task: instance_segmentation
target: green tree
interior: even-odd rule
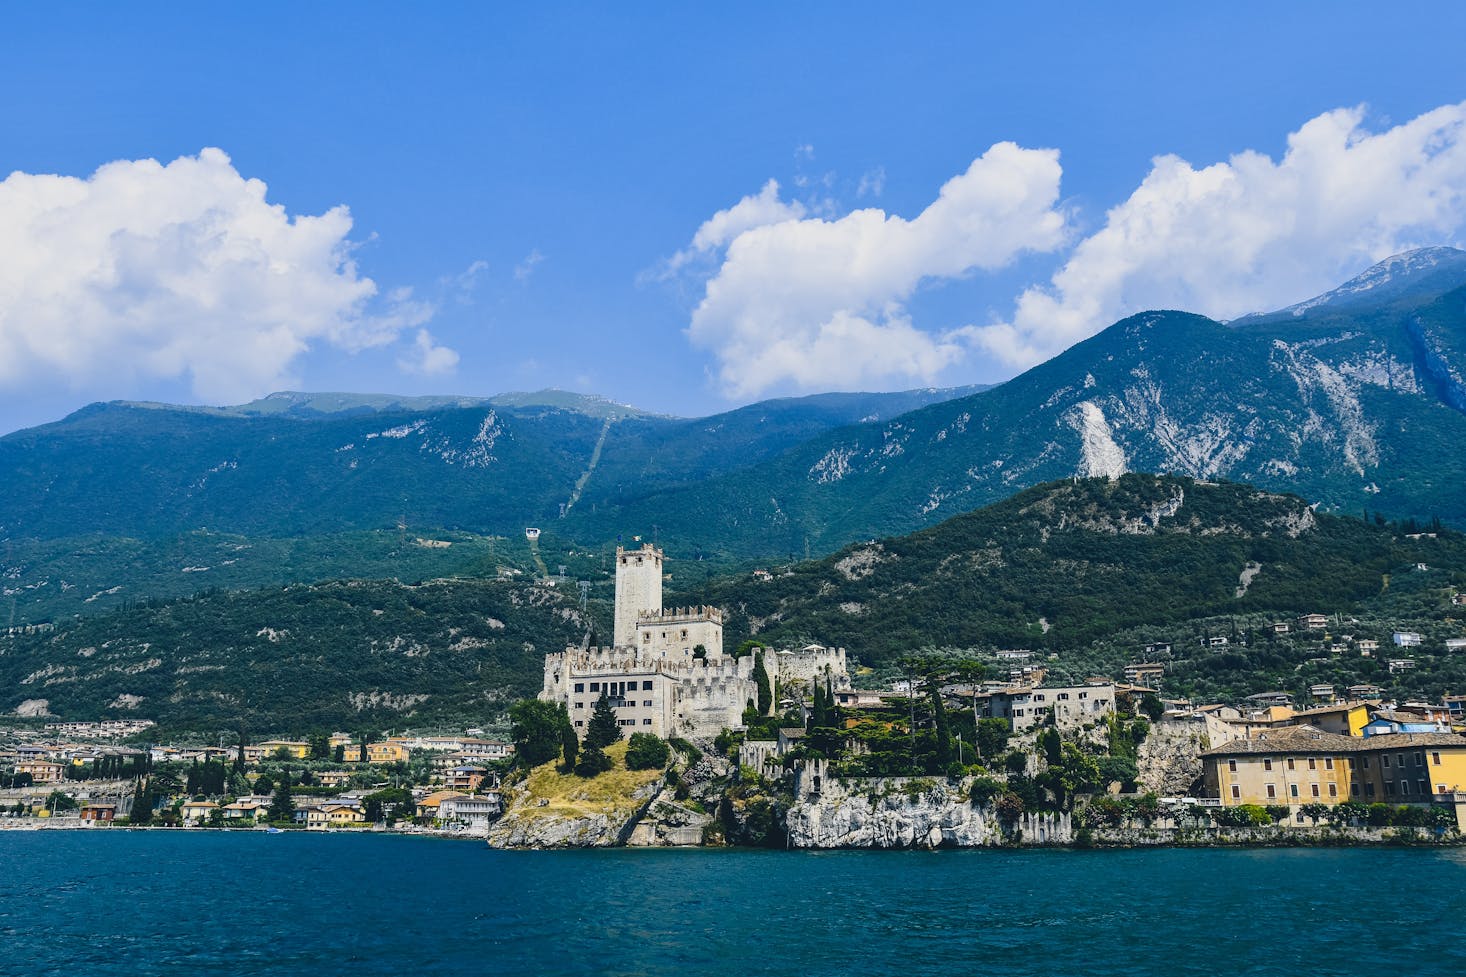
[[[1153,722],[1159,721],[1164,713],[1164,705],[1156,694],[1152,692],[1145,692],[1142,697],[1140,706],[1141,711]]]
[[[263,773],[256,778],[253,787],[253,792],[259,795],[271,794],[274,791],[275,785],[274,779],[267,774]]]
[[[625,760],[627,768],[631,770],[660,769],[666,766],[670,758],[670,748],[667,742],[651,733],[634,732],[630,738]]]
[[[562,726],[562,741],[561,752],[564,769],[568,771],[575,770],[579,749],[579,739],[572,725],[567,721]]]
[[[760,716],[766,716],[770,713],[773,702],[772,690],[768,674],[765,668],[762,648],[755,651],[753,675],[757,691],[756,708]]]
[[[588,725],[584,744],[587,752],[591,750],[600,751],[622,738],[622,732],[613,709],[607,696],[603,693],[594,706]]]
[[[612,769],[613,763],[600,747],[587,745],[581,752],[574,772],[580,777],[592,777]]]
[[[978,721],[976,729],[977,743],[980,756],[991,759],[996,758],[1006,747],[1011,734],[1011,729],[1007,720],[1000,718],[983,718]]]
[[[563,703],[554,703],[536,699],[524,699],[510,706],[511,735],[516,748],[516,762],[525,768],[532,768],[554,760],[561,752],[563,744],[563,730],[569,723],[568,715]]]
[[[288,775],[281,779],[274,792],[266,815],[270,821],[287,822],[294,822],[295,808]]]

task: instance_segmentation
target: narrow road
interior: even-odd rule
[[[594,447],[586,469],[576,482],[570,497],[563,510],[562,517],[569,514],[573,507],[578,501],[585,487],[599,462],[603,448],[610,430],[615,420],[615,417],[607,417],[602,430]]]

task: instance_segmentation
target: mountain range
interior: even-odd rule
[[[288,393],[230,409],[120,403],[90,405],[59,422],[0,437],[0,582],[9,607],[0,607],[0,622],[20,623],[208,588],[360,576],[362,567],[401,568],[402,579],[479,571],[506,561],[520,569],[562,563],[579,573],[586,553],[633,533],[658,540],[692,575],[827,554],[856,541],[909,533],[1052,479],[1155,471],[1295,493],[1325,512],[1466,521],[1466,251],[1435,247],[1389,258],[1329,293],[1279,311],[1224,323],[1181,311],[1136,314],[1000,386],[887,394],[834,394],[770,401],[700,419],[667,418],[582,395],[548,392],[482,399]],[[435,553],[403,552],[424,540],[454,545]],[[226,564],[231,547],[271,557]],[[532,552],[522,544],[527,525],[544,530]]]

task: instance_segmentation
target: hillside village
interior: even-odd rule
[[[612,641],[546,653],[540,695],[511,709],[511,742],[472,728],[456,735],[338,733],[215,745],[155,744],[150,721],[29,722],[0,731],[0,826],[147,825],[192,828],[433,831],[488,838],[495,844],[777,844],[818,847],[1173,841],[1331,830],[1365,841],[1425,833],[1455,838],[1466,824],[1466,693],[1430,701],[1395,695],[1385,685],[1312,683],[1305,698],[1262,688],[1226,702],[1193,702],[1166,689],[1181,651],[1166,642],[1150,642],[1116,675],[1064,681],[1049,677],[1049,656],[1018,648],[966,656],[928,651],[903,658],[900,678],[869,688],[844,650],[815,644],[785,650],[748,641],[729,654],[723,643],[723,611],[715,607],[663,608],[664,552],[648,544],[618,551]],[[1308,611],[1267,625],[1268,641],[1301,642],[1325,655],[1381,658],[1394,675],[1409,672],[1422,635],[1402,629],[1376,639],[1322,613]],[[1232,638],[1218,634],[1200,638],[1202,653],[1227,647]],[[1446,639],[1446,652],[1466,649],[1466,639]]]

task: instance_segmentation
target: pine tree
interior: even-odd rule
[[[295,807],[290,786],[290,780],[288,772],[277,785],[269,806],[267,815],[269,820],[289,822],[294,820]]]
[[[772,707],[772,692],[769,677],[765,668],[762,650],[755,650],[755,658],[753,676],[757,690],[756,708],[760,716],[768,716]]]
[[[621,729],[617,722],[616,716],[607,696],[603,693],[596,703],[588,724],[585,745],[587,750],[601,750],[622,738]]]

